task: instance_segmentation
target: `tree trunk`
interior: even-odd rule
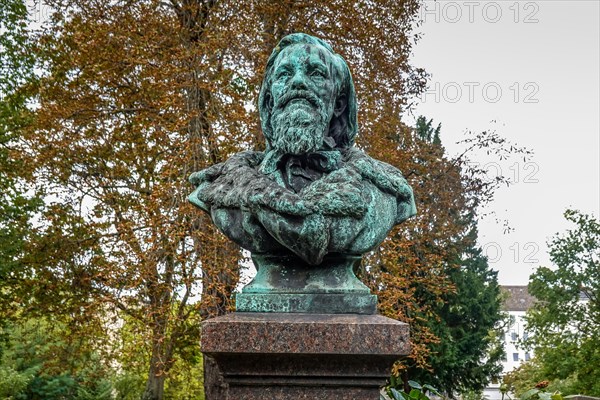
[[[173,362],[172,351],[176,334],[172,333],[168,338],[166,331],[167,323],[166,318],[162,315],[157,315],[154,319],[154,325],[152,340],[152,352],[149,367],[146,387],[141,398],[143,400],[162,400],[164,395],[164,386],[167,373],[171,367]]]
[[[232,243],[220,243],[215,236],[197,242],[195,247],[201,255],[203,273],[202,302],[200,313],[203,319],[225,314],[229,305],[231,294],[237,283],[239,248]],[[198,79],[202,74],[195,58],[189,60],[190,82],[185,92],[188,112],[193,115],[187,128],[190,141],[196,144],[191,165],[187,169],[194,171],[222,161],[222,157],[215,135],[211,130],[211,118],[209,111],[213,96]],[[193,1],[173,1],[182,29],[183,46],[190,48],[197,46],[205,39],[206,30],[210,15],[218,0]],[[221,400],[225,398],[227,388],[215,362],[208,357],[203,357],[204,369],[204,382],[206,399]],[[205,216],[198,219],[204,223],[194,227],[200,230],[205,223],[210,223],[209,218]],[[215,299],[207,302],[206,299]]]
[[[166,376],[157,371],[154,367],[155,363],[151,362],[149,374],[145,390],[140,400],[162,400],[164,393],[164,385]]]

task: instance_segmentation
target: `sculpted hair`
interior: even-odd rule
[[[273,103],[271,89],[275,60],[284,48],[298,44],[308,44],[321,46],[330,53],[334,76],[334,82],[336,90],[336,100],[344,96],[347,102],[345,110],[336,118],[335,114],[330,122],[328,135],[336,142],[335,148],[340,149],[348,148],[353,145],[357,130],[356,96],[352,77],[348,66],[343,58],[334,52],[331,46],[326,42],[318,38],[302,33],[295,33],[284,37],[273,50],[268,60],[259,96],[259,110],[261,121],[261,126],[267,142],[267,151],[271,148],[274,137],[271,122]]]

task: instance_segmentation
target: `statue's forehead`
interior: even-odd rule
[[[300,62],[304,63],[309,61],[312,62],[317,62],[319,61],[327,65],[331,65],[331,55],[329,51],[321,45],[315,44],[310,44],[298,43],[284,48],[277,57],[275,64],[276,67],[285,62],[291,62],[293,63]]]

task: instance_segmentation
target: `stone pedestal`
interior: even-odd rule
[[[390,375],[390,369],[394,361],[409,353],[409,325],[377,315],[327,314],[275,313],[234,313],[209,320],[202,323],[202,348],[205,356],[213,358],[224,377],[228,394],[222,400],[277,400],[281,399],[358,400],[379,400],[379,389]]]

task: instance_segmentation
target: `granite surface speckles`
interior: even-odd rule
[[[391,354],[399,356],[408,354],[409,350],[408,336],[409,332],[409,325],[378,315],[326,314],[252,313],[234,313],[205,321],[202,325],[202,348],[204,353],[259,353],[340,354]]]
[[[315,387],[311,388],[303,387],[275,387],[257,387],[253,388],[247,387],[237,387],[230,390],[228,399],[261,400],[290,400],[288,399],[302,400],[379,400],[379,392],[372,389],[364,388],[354,388],[350,389],[346,388]]]
[[[234,313],[202,322],[202,350],[206,357],[214,359],[223,376],[228,388],[226,399],[265,400],[290,399],[368,399],[379,400],[379,387],[384,385],[394,362],[410,352],[408,325],[379,315],[260,313]]]

